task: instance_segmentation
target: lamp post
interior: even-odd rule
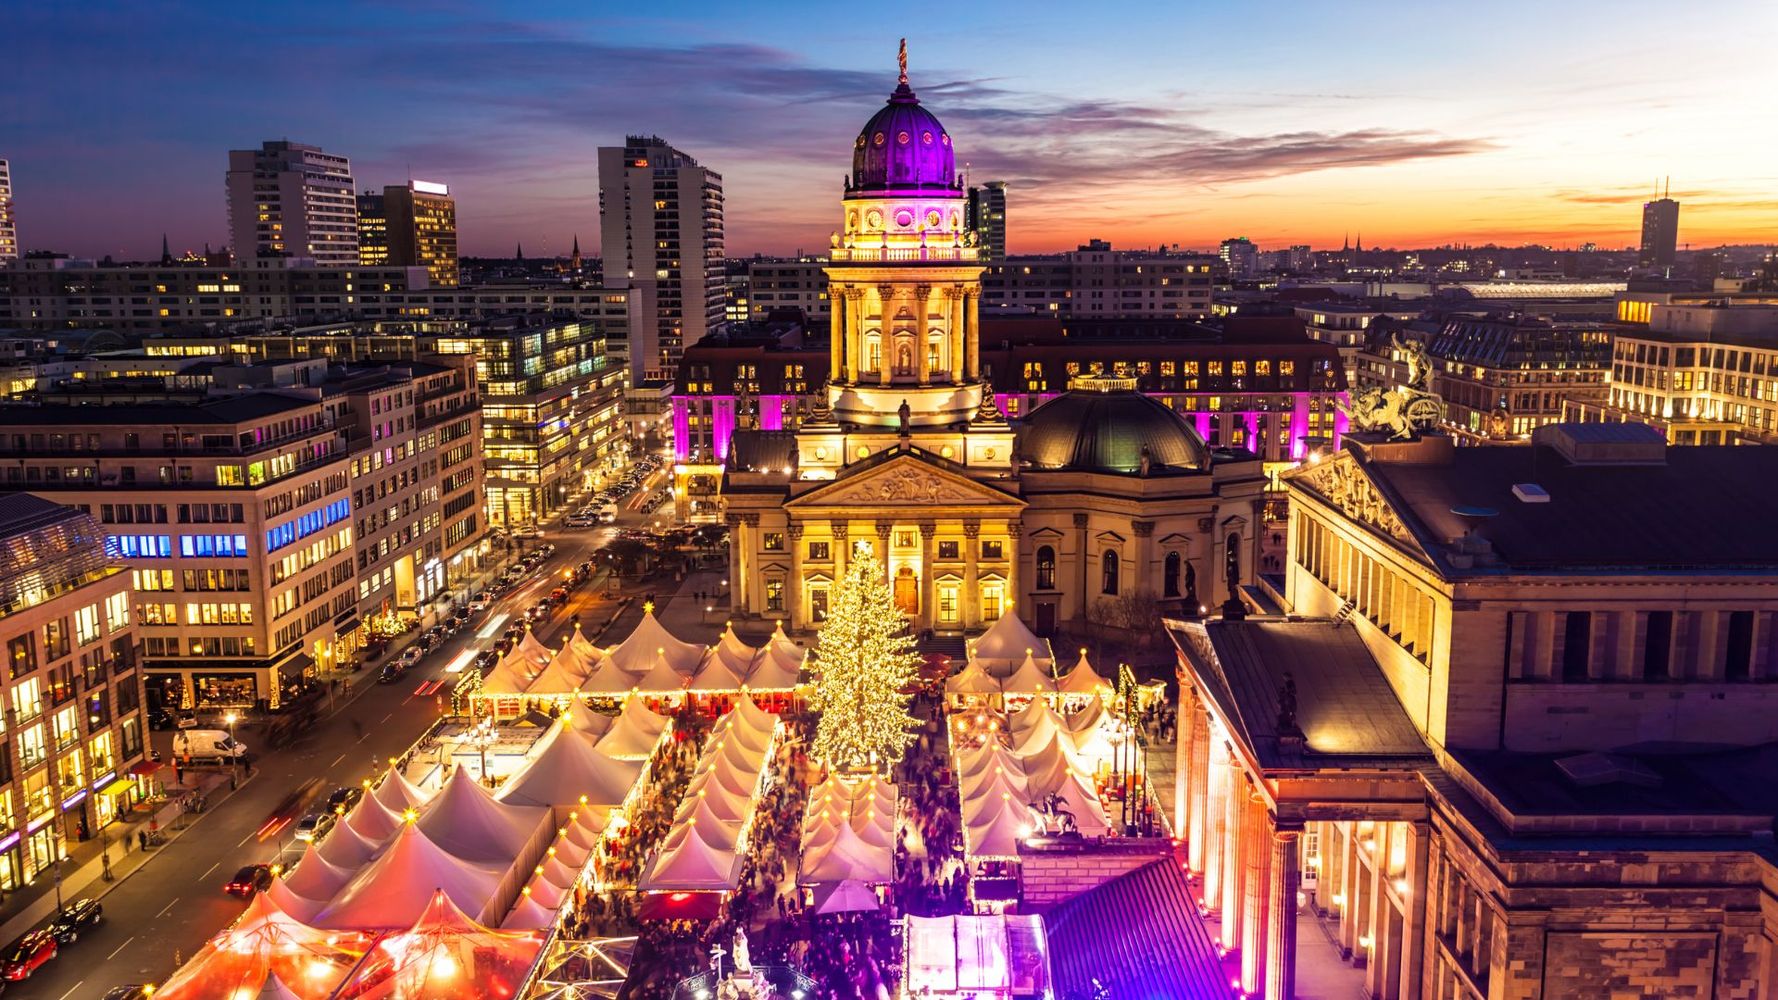
[[[235,726],[238,719],[237,712],[230,711],[225,714],[224,720],[228,728],[230,744],[231,788],[238,778],[238,768],[239,756],[236,752],[238,746],[235,741]]]

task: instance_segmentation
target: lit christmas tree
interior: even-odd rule
[[[842,770],[872,769],[897,763],[915,738],[907,690],[917,678],[921,660],[877,560],[871,555],[858,555],[835,590],[827,619],[822,623],[813,659],[817,678],[813,705],[820,713],[813,750],[815,756]]]

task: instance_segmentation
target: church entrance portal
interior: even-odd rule
[[[899,611],[911,617],[917,615],[919,610],[919,589],[918,578],[910,566],[902,565],[897,572],[894,581],[894,598]]]

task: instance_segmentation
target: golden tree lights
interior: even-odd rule
[[[864,769],[897,763],[914,739],[908,705],[921,660],[876,558],[860,552],[835,591],[826,621],[822,624],[813,657],[816,683],[813,705],[820,713],[813,750],[817,757],[840,769]]]

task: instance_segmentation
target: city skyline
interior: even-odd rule
[[[1299,243],[1336,247],[1348,233],[1373,247],[1474,243],[1633,246],[1656,177],[1674,177],[1682,248],[1771,241],[1778,230],[1770,164],[1733,135],[1769,132],[1744,96],[1756,87],[1763,8],[1743,6],[1744,31],[1720,31],[1733,12],[1648,33],[1632,8],[1540,10],[1536,36],[1477,31],[1448,38],[1415,7],[1380,4],[1336,15],[1306,6],[1279,14],[1288,38],[1233,11],[1194,6],[1136,14],[1151,30],[1129,31],[1129,17],[1086,21],[1057,14],[912,5],[900,22],[859,26],[840,12],[784,4],[748,10],[745,24],[717,20],[708,4],[682,5],[665,17],[591,19],[563,5],[507,15],[463,7],[313,5],[290,11],[242,11],[197,2],[113,8],[97,21],[54,7],[14,14],[20,79],[47,82],[0,111],[23,246],[88,256],[155,257],[163,231],[178,249],[226,239],[226,151],[285,136],[350,158],[361,190],[420,177],[449,183],[458,201],[464,255],[559,254],[598,231],[597,147],[654,132],[725,176],[730,253],[821,251],[838,222],[829,208],[859,105],[883,100],[894,83],[895,37],[909,35],[911,83],[954,135],[974,181],[1007,180],[1011,251],[1064,250],[1095,236],[1126,247],[1176,243],[1203,249],[1240,234],[1268,249]],[[1706,66],[1710,73],[1645,73],[1648,65]],[[1510,4],[1492,12],[1503,23],[1534,9]],[[133,150],[128,172],[117,169],[116,149]]]

